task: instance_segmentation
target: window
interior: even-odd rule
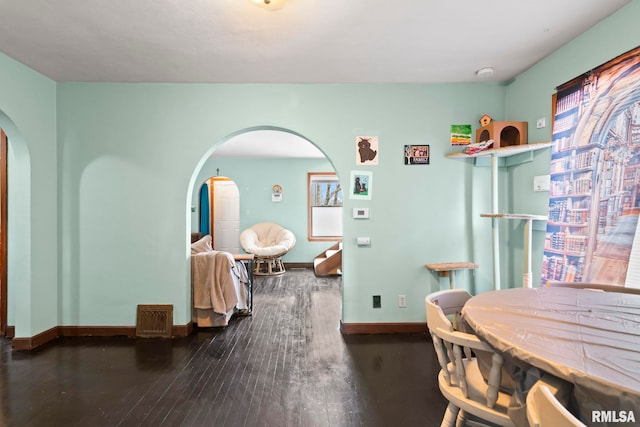
[[[311,241],[334,240],[342,240],[342,217],[343,193],[338,179],[335,173],[329,172],[310,172],[308,175],[308,239]]]

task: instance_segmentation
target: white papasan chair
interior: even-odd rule
[[[274,275],[283,274],[285,270],[281,257],[287,253],[296,243],[295,235],[290,231],[275,223],[269,222],[262,222],[254,225],[243,231],[240,236],[240,242],[243,249],[247,252],[255,255],[254,274],[259,275]]]

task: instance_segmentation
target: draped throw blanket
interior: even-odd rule
[[[225,314],[235,307],[238,302],[238,300],[231,269],[235,264],[233,257],[230,253],[222,251],[210,251],[191,255],[192,282],[193,290],[194,308],[203,309],[212,309],[216,313]]]

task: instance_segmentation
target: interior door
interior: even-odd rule
[[[210,184],[211,192],[212,232],[214,249],[235,253],[241,253],[239,242],[239,216],[240,212],[239,203],[239,191],[236,184],[231,180],[218,177],[211,179]]]

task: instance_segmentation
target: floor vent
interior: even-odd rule
[[[170,338],[173,325],[173,305],[137,305],[136,336],[141,338],[162,337]]]

